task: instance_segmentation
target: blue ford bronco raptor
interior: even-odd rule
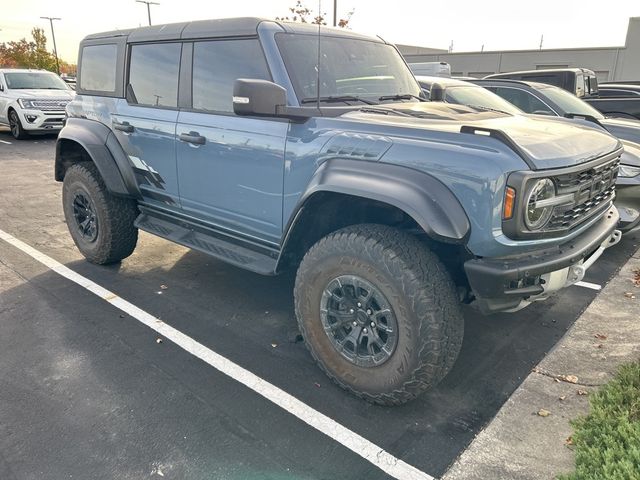
[[[116,263],[133,253],[140,229],[257,273],[271,275],[296,268],[295,311],[304,341],[320,367],[340,386],[369,401],[384,405],[405,403],[439,382],[449,372],[460,350],[463,334],[462,304],[475,303],[482,312],[515,311],[580,280],[605,249],[619,241],[618,214],[612,203],[622,144],[607,133],[560,118],[538,118],[428,101],[394,45],[349,31],[251,18],[188,22],[95,34],[85,38],[80,45],[77,96],[67,107],[67,121],[56,142],[55,179],[62,182],[64,214],[76,246],[91,263]]]

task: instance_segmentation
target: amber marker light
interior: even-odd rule
[[[512,218],[513,216],[515,204],[516,193],[515,189],[511,187],[506,187],[505,194],[503,210],[503,220],[507,220]]]

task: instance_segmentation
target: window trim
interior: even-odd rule
[[[126,97],[126,92],[123,96],[129,106],[134,106],[146,108],[165,110],[176,111],[180,110],[180,94],[181,78],[182,58],[185,47],[185,42],[179,39],[171,39],[164,41],[151,41],[131,43],[127,43],[126,69],[124,93],[130,84],[130,76],[131,70],[130,66],[132,57],[132,53],[133,47],[143,45],[174,44],[178,44],[180,47],[180,55],[178,63],[178,80],[176,94],[176,107],[144,104],[142,103],[131,103]]]

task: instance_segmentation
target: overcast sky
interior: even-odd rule
[[[428,0],[338,0],[339,17],[344,17],[348,11],[355,10],[350,25],[354,31],[378,35],[391,42],[447,49],[453,40],[453,52],[467,51],[494,50],[538,48],[541,35],[545,35],[543,48],[614,46],[624,45],[629,16],[640,16],[640,0],[539,0],[532,2],[513,0],[454,0],[433,2]],[[62,17],[61,21],[55,22],[56,36],[60,56],[67,61],[76,63],[78,42],[87,34],[101,31],[142,26],[147,24],[146,6],[131,0],[0,0],[0,42],[14,40],[30,36],[30,30],[35,26],[44,27],[48,38],[50,34],[49,22],[39,16]],[[245,16],[257,16],[272,18],[288,14],[288,7],[295,4],[295,0],[158,0],[159,6],[152,6],[152,20],[154,24],[200,19]],[[333,0],[323,0],[321,8],[331,19]],[[318,1],[304,1],[307,6],[317,11]]]

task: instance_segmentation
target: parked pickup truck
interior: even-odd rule
[[[489,75],[484,78],[489,79],[502,79],[519,80],[549,84],[562,88],[572,93],[578,97],[584,99],[597,97],[599,92],[597,78],[593,71],[585,68],[560,68],[556,69],[548,69],[508,72]]]
[[[62,182],[62,203],[71,236],[85,258],[101,265],[120,261],[134,252],[138,228],[260,274],[273,275],[291,269],[297,270],[294,294],[295,311],[304,340],[317,363],[338,385],[371,402],[390,405],[406,402],[440,381],[455,363],[463,338],[462,303],[475,303],[485,312],[514,311],[578,281],[605,249],[619,241],[618,213],[612,203],[622,147],[608,132],[559,119],[537,118],[428,102],[396,48],[380,39],[333,29],[251,18],[181,23],[89,35],[80,45],[76,99],[67,106],[68,119],[56,142],[55,179]]]
[[[584,100],[607,117],[627,119],[640,120],[640,86],[633,86],[637,91],[630,91],[636,95],[632,96],[616,96],[617,89],[611,89],[607,88],[603,89],[600,96],[596,98],[585,98]]]

